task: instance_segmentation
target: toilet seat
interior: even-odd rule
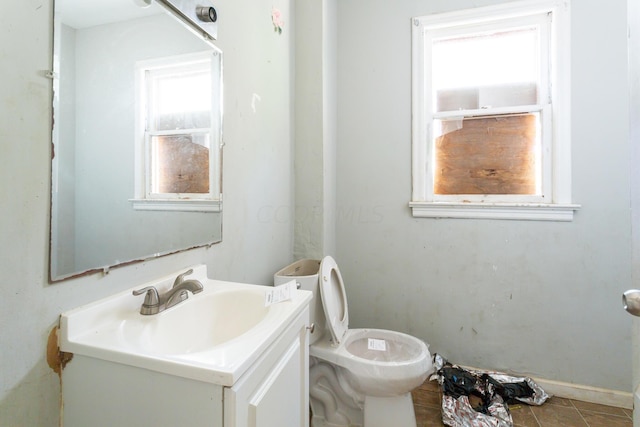
[[[328,328],[332,336],[333,344],[338,345],[342,341],[348,329],[349,318],[348,317],[348,307],[346,294],[342,277],[335,260],[330,256],[326,256],[322,261],[320,265],[320,276],[319,280],[320,296],[322,300]]]

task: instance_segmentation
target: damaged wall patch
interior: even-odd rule
[[[47,347],[47,354],[46,356],[49,367],[60,376],[62,371],[70,360],[71,361],[73,357],[73,353],[71,353],[60,351],[58,343],[58,325],[51,330],[48,338]]]

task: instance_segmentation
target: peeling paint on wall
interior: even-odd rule
[[[50,368],[60,376],[67,363],[71,361],[73,357],[73,353],[71,353],[60,351],[58,343],[58,337],[57,333],[59,328],[56,326],[51,331],[48,338],[47,347],[47,362]]]

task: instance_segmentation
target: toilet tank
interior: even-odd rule
[[[274,276],[274,286],[276,286],[295,280],[299,289],[311,291],[313,294],[313,298],[310,304],[310,321],[315,325],[313,332],[310,333],[310,338],[309,343],[312,344],[322,336],[325,330],[326,319],[319,292],[319,274],[320,260],[308,259],[301,259],[278,271]]]

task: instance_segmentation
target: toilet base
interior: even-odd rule
[[[398,427],[416,427],[416,420],[411,392],[403,395],[392,397],[380,397],[366,396],[364,407],[364,427],[387,427],[391,426]]]
[[[312,414],[310,425],[312,427],[387,427],[391,426],[396,427],[416,427],[417,425],[411,392],[404,395],[395,397],[366,397],[364,407],[364,420],[344,419],[335,423],[324,418],[324,416],[316,416]]]
[[[363,406],[364,395],[359,399],[348,386],[347,382],[343,379],[339,368],[329,363],[310,357],[310,372],[309,387],[311,414],[311,427],[363,427]]]
[[[416,420],[411,392],[397,396],[385,397],[361,396],[354,392],[342,375],[342,369],[324,361],[310,357],[310,400],[311,414],[310,427],[416,427]]]

